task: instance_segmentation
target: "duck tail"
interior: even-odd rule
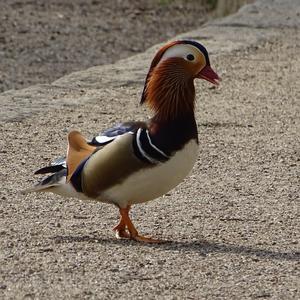
[[[21,191],[22,194],[27,194],[33,192],[46,192],[53,188],[61,185],[66,183],[67,174],[67,170],[65,169],[63,169],[45,178],[32,187],[26,189]]]

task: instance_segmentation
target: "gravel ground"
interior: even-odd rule
[[[52,85],[39,86],[23,91],[3,93],[0,98],[7,104],[1,110],[10,115],[24,102],[27,108],[42,107],[45,111],[4,121],[0,118],[0,166],[0,299],[263,299],[300,299],[299,201],[300,187],[299,122],[300,74],[300,39],[299,28],[282,29],[282,24],[295,20],[297,12],[293,11],[293,18],[280,17],[279,27],[267,21],[263,31],[276,31],[277,35],[252,47],[229,52],[223,51],[211,56],[212,65],[224,79],[218,89],[203,81],[196,84],[198,102],[196,116],[199,126],[199,158],[190,177],[164,197],[145,205],[136,205],[131,213],[140,233],[173,241],[162,245],[145,245],[129,241],[116,240],[111,229],[118,221],[118,214],[115,208],[105,204],[66,199],[53,195],[36,195],[22,196],[18,191],[31,185],[35,180],[31,174],[37,168],[65,152],[67,132],[72,128],[79,129],[88,137],[121,120],[145,119],[149,113],[137,105],[141,93],[143,68],[138,67],[138,56],[131,64],[131,77],[114,83],[111,73],[120,71],[119,65],[96,68],[58,81]],[[51,102],[76,98],[74,105],[61,105],[56,109],[44,102],[44,98]],[[231,23],[238,32],[241,21],[237,18]],[[252,7],[249,19],[260,16]],[[109,70],[110,79],[103,76],[103,70]],[[219,33],[225,28],[216,26]],[[204,44],[211,41],[203,39]]]
[[[187,1],[179,0],[166,1],[162,0],[114,0],[110,1],[96,0],[50,0],[3,0],[0,4],[0,92],[9,89],[18,89],[38,83],[48,83],[66,74],[92,66],[112,63],[120,59],[142,51],[156,43],[161,42],[178,34],[198,27],[209,18],[207,1],[197,0],[191,0]]]
[[[120,120],[145,118],[145,112],[136,106],[142,88],[135,85],[116,88],[112,98],[104,96],[101,104],[93,102],[77,107],[66,106],[64,110],[54,110],[16,122],[0,123],[0,134],[6,138],[0,141],[1,162],[0,257],[0,298],[5,299],[246,299],[300,299],[299,208],[299,107],[300,85],[297,76],[300,71],[300,50],[299,29],[282,31],[282,36],[247,50],[212,58],[212,64],[223,77],[222,87],[216,89],[203,82],[197,82],[198,105],[196,113],[199,124],[200,144],[199,159],[190,177],[181,185],[163,198],[144,205],[135,206],[132,213],[134,220],[141,233],[173,241],[163,245],[144,245],[129,241],[116,241],[111,228],[117,223],[118,215],[116,209],[107,205],[62,198],[52,195],[32,195],[25,197],[19,194],[19,190],[33,183],[32,171],[65,151],[65,135],[70,128],[79,128],[87,137]]]

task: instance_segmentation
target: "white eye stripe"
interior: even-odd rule
[[[197,60],[197,57],[202,54],[201,53],[195,46],[187,44],[179,44],[175,45],[166,50],[161,59],[161,61],[165,60],[169,58],[176,57],[180,57],[192,62]],[[193,55],[194,57],[194,59],[192,60],[188,60],[187,57],[189,55]]]

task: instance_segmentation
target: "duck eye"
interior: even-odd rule
[[[193,61],[195,58],[193,54],[188,54],[186,58],[188,59],[186,60]]]

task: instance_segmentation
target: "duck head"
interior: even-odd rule
[[[213,84],[218,85],[220,79],[216,72],[211,68],[208,53],[204,46],[195,41],[187,40],[180,40],[168,43],[159,50],[152,61],[146,80],[141,100],[141,104],[145,103],[153,110],[157,119],[169,120],[177,118],[183,115],[189,114],[194,112],[195,93],[194,82],[196,78],[207,80]]]

